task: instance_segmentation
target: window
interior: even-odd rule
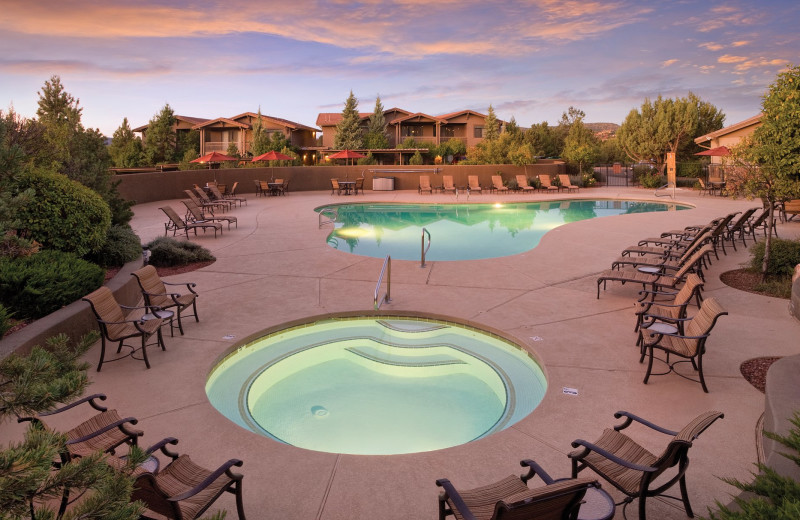
[[[401,133],[402,137],[423,137],[423,131],[424,127],[421,125],[405,125],[401,127]]]
[[[480,127],[476,126],[475,128],[474,126],[474,137],[477,138],[483,138],[484,134],[484,127]]]
[[[441,136],[444,138],[450,138],[455,137],[455,129],[456,128],[452,127],[443,126],[442,128],[441,126]]]

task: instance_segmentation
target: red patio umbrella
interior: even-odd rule
[[[293,158],[287,155],[275,151],[271,151],[253,158],[251,162],[264,161],[289,160],[293,160]],[[271,180],[275,179],[274,178],[274,165],[271,172]]]
[[[215,151],[190,161],[192,163],[216,163],[228,161],[237,161],[239,158],[232,157]]]
[[[727,156],[731,155],[730,150],[725,146],[721,146],[719,147],[713,148],[694,154],[700,156]]]
[[[351,150],[345,149],[327,157],[330,159],[344,159],[348,160],[353,159],[358,159],[366,157],[366,156],[357,152]]]

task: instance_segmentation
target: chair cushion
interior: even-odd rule
[[[488,520],[492,518],[497,502],[511,496],[515,496],[519,494],[523,494],[530,491],[526,484],[522,482],[518,476],[512,475],[492,484],[468,490],[458,491],[467,506],[475,517],[479,520]],[[448,502],[458,520],[463,520],[463,515],[454,505],[448,497]]]
[[[593,443],[599,447],[629,462],[639,465],[651,466],[658,458],[626,435],[613,429],[605,429],[600,439]],[[622,466],[595,452],[591,452],[583,460],[588,466],[608,480],[621,488],[630,495],[634,495],[638,493],[643,472]],[[575,452],[579,453],[582,449]]]
[[[181,494],[191,489],[205,480],[212,472],[193,463],[188,455],[182,455],[156,475],[156,480],[160,489],[171,497]],[[224,473],[203,490],[193,496],[179,502],[178,505],[184,518],[191,519],[196,518],[205,507],[216,499],[219,494],[233,481]]]
[[[98,451],[108,451],[122,444],[129,437],[118,428],[114,428],[101,434],[81,442],[67,445],[67,449],[73,457],[84,457]],[[96,415],[68,431],[66,434],[68,441],[83,437],[99,430],[121,419],[116,410],[107,410]]]

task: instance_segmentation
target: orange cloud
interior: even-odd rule
[[[666,60],[661,63],[662,68],[665,68],[670,66],[678,62],[680,60],[676,59],[668,59],[670,60]]]
[[[717,61],[720,63],[738,63],[742,62],[747,61],[747,58],[743,56],[735,56],[726,54],[718,58]]]
[[[739,47],[748,45],[753,42],[746,40],[742,40],[740,41],[736,41],[732,43],[732,46],[735,47]]]
[[[724,48],[724,46],[720,44],[712,42],[707,42],[699,45],[699,47],[704,48],[705,48],[712,51],[716,51],[720,50]]]

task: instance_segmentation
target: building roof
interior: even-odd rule
[[[319,113],[317,118],[316,123],[318,127],[329,126],[335,126],[343,119],[343,115],[340,111],[336,113]],[[373,113],[369,112],[359,112],[360,119],[370,118],[368,117]]]
[[[273,121],[293,130],[308,130],[314,132],[320,132],[319,128],[309,126],[289,120],[272,116],[262,114],[260,118]],[[230,118],[233,120],[237,120],[247,116],[258,118],[259,114],[251,112],[246,112]]]
[[[203,123],[210,120],[203,118],[189,116],[174,115],[174,118],[188,123],[194,126],[195,125]],[[149,123],[132,129],[133,132],[140,132],[144,131],[149,127]]]
[[[197,129],[218,124],[235,126],[241,128],[250,128],[250,125],[246,123],[241,123],[232,119],[221,117],[215,119],[204,122],[193,126],[193,129]]]
[[[442,123],[446,123],[446,120],[438,117],[429,115],[424,113],[414,113],[398,119],[394,120],[391,124],[403,123],[416,120],[418,122],[425,120],[432,122]]]
[[[750,126],[759,124],[764,114],[760,112],[759,114],[745,120],[729,126],[704,135],[696,138],[694,141],[698,144],[703,144],[707,142]]]

